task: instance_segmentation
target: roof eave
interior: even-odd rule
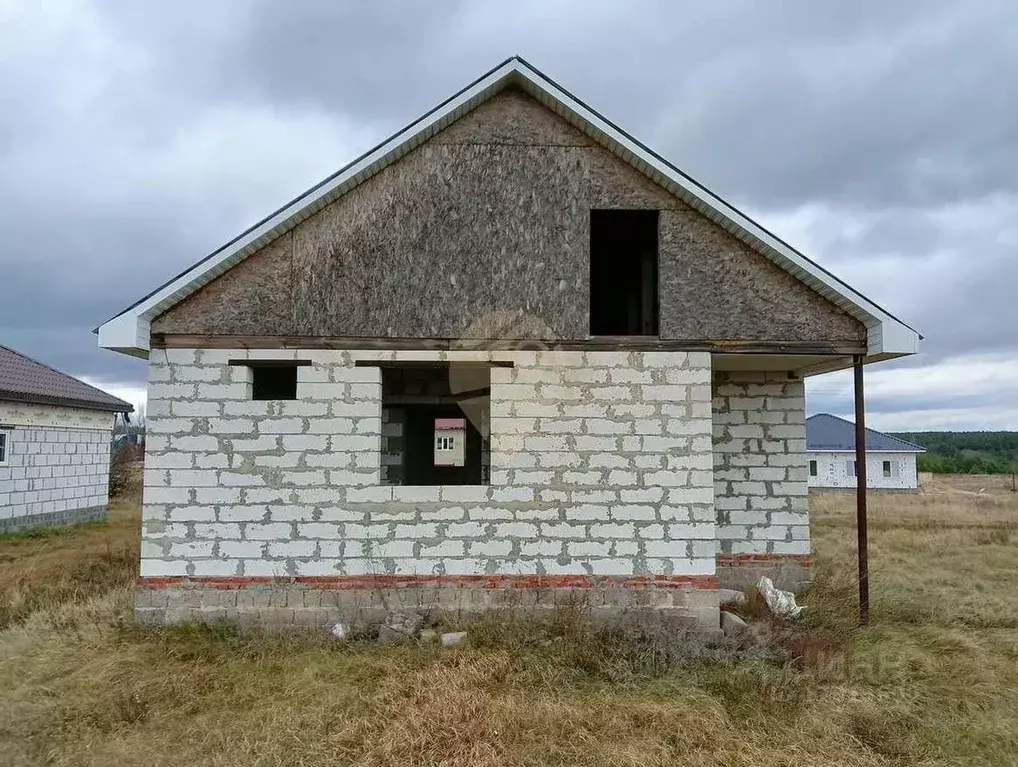
[[[806,452],[811,453],[838,453],[855,454],[855,448],[839,447],[808,447]],[[867,454],[874,453],[901,453],[916,454],[929,452],[924,448],[915,449],[881,449],[866,447]]]
[[[32,393],[9,391],[0,391],[0,400],[28,404],[65,407],[114,413],[133,412],[135,408],[130,403],[120,400],[103,403],[69,397],[54,396]]]

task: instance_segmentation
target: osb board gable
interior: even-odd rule
[[[414,338],[521,337],[584,338],[587,330],[587,212],[582,202],[587,196],[581,148],[485,144],[429,144],[381,172],[294,231],[297,333],[309,335],[376,336]]]
[[[662,338],[677,339],[803,341],[864,341],[867,329],[860,322],[704,216],[692,210],[662,211],[659,227],[660,246],[659,263],[660,331]]]
[[[585,339],[589,329],[589,209],[605,207],[688,209],[681,201],[585,137],[552,112],[518,90],[498,96],[300,226],[293,232],[297,330],[300,335],[378,336],[408,338],[467,338],[471,337]],[[493,131],[498,116],[504,116],[511,129]]]
[[[747,247],[519,90],[503,92],[350,192],[158,319],[152,331],[176,333],[414,338],[540,338],[578,340],[588,336],[589,274],[589,210],[593,208],[649,208],[661,210],[661,335],[665,339],[838,340],[863,337],[860,324]]]
[[[293,333],[292,303],[291,236],[288,232],[250,256],[154,320],[151,325],[151,332],[236,334],[247,335],[281,335]]]

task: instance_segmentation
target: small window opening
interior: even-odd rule
[[[890,460],[885,460],[882,464],[883,477],[892,477],[892,464]]]
[[[9,441],[8,433],[4,432],[0,432],[0,465],[5,465],[8,463],[9,449]]]
[[[852,477],[856,477],[857,475],[856,468],[857,470],[856,461],[850,461],[846,463],[847,476]]]
[[[644,335],[658,336],[658,210],[613,210],[595,209],[590,211],[590,334],[597,336]]]
[[[809,460],[809,476],[817,476],[817,460]]]
[[[261,365],[252,367],[252,400],[295,400],[297,388],[297,365]]]

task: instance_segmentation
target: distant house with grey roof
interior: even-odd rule
[[[855,488],[857,484],[857,469],[855,447],[855,425],[851,422],[830,414],[818,414],[806,419],[806,435],[808,459],[808,484],[810,488]],[[867,474],[867,487],[871,489],[904,490],[918,490],[916,455],[927,451],[922,447],[890,435],[866,428]]]
[[[0,533],[13,532],[44,525],[70,524],[105,518],[108,499],[108,480],[111,434],[116,414],[134,410],[130,404],[0,344]]]

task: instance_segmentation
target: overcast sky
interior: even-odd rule
[[[869,424],[882,429],[967,428],[1018,429],[1018,97],[1018,8],[1012,0],[881,2],[573,2],[538,0],[495,2],[208,2],[80,2],[0,0],[0,341],[136,402],[143,400],[144,362],[96,348],[94,327],[515,52],[572,92],[925,335],[921,356],[868,368]],[[840,374],[810,380],[809,412],[851,412],[850,380]]]

